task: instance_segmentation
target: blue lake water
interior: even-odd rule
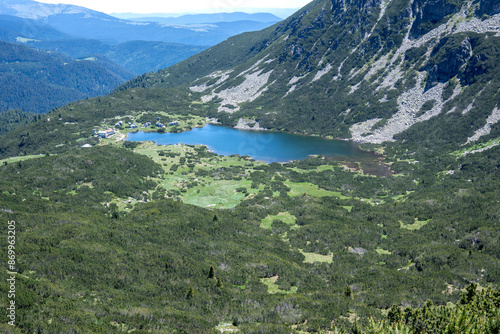
[[[254,159],[267,162],[285,162],[304,159],[312,155],[320,155],[346,158],[350,160],[360,160],[373,158],[373,154],[365,152],[357,148],[353,143],[339,140],[332,140],[319,137],[292,134],[283,132],[243,130],[217,125],[208,124],[202,128],[196,128],[190,131],[179,133],[171,133],[143,132],[129,133],[127,140],[132,141],[153,141],[160,145],[171,145],[180,143],[194,145],[206,145],[212,151],[220,155],[230,155],[235,154],[248,155]]]

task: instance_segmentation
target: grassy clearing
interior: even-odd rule
[[[312,263],[316,262],[325,263],[333,263],[333,254],[324,255],[315,253],[305,252],[301,249],[298,250],[305,256],[304,263]]]
[[[25,156],[22,156],[14,157],[6,159],[0,160],[0,164],[9,164],[27,160],[36,158],[40,158],[44,156],[45,155],[29,155]]]
[[[458,157],[471,153],[473,153],[473,151],[491,148],[500,145],[500,138],[495,138],[483,143],[476,143],[466,148],[465,148],[452,152],[451,155]]]
[[[229,332],[237,332],[239,331],[237,327],[233,325],[229,322],[225,322],[227,323],[222,323],[217,326],[216,329],[216,330],[222,332],[220,333]]]
[[[400,223],[400,228],[409,230],[414,231],[414,230],[418,230],[424,226],[428,224],[428,222],[432,219],[424,220],[418,220],[418,218],[415,218],[415,223],[411,224],[405,224],[401,222]]]
[[[314,169],[303,169],[296,167],[289,168],[289,169],[301,174],[315,172],[330,171],[334,171],[335,166],[331,165],[321,165]]]
[[[246,157],[234,156],[214,156],[200,158],[196,151],[197,147],[185,145],[157,145],[151,142],[145,142],[135,149],[136,153],[146,155],[162,166],[164,174],[159,181],[161,187],[170,192],[169,196],[175,196],[187,203],[202,207],[221,208],[225,209],[234,207],[243,201],[246,197],[261,191],[264,187],[251,188],[251,182],[243,178],[239,180],[231,180],[217,179],[211,176],[197,176],[197,172],[204,171],[212,173],[220,169],[234,167],[244,167],[247,174],[253,171],[253,167],[261,165],[261,162],[252,161]],[[237,188],[246,188],[247,194],[237,192]],[[164,151],[167,155],[159,155]],[[192,164],[190,168],[188,165],[190,160]]]
[[[394,201],[399,202],[403,202],[405,199],[405,195],[402,194],[400,195],[393,196],[391,197]]]
[[[393,253],[391,252],[383,249],[379,247],[376,249],[376,252],[380,255],[390,255]]]
[[[236,189],[246,184],[249,186],[251,182],[245,181],[237,181],[226,180],[222,181],[216,181],[210,184],[204,186],[191,188],[182,196],[185,203],[191,204],[202,207],[233,208],[246,198],[244,194],[236,192]]]
[[[278,277],[277,275],[269,278],[261,278],[260,281],[268,287],[268,293],[273,294],[279,293],[284,294],[290,294],[295,293],[297,292],[297,288],[296,286],[292,286],[289,291],[279,289],[279,287],[276,283],[277,279],[278,281],[279,275]]]
[[[317,185],[307,182],[302,182],[298,183],[289,181],[285,181],[284,184],[292,189],[288,193],[289,197],[294,197],[299,196],[305,193],[308,195],[315,197],[337,196],[338,195],[343,196],[338,192],[334,192],[319,188]]]
[[[296,217],[288,212],[281,212],[276,215],[269,215],[261,221],[260,227],[267,229],[271,229],[272,224],[274,220],[280,220],[289,225],[291,230],[296,229],[300,227],[296,224]]]

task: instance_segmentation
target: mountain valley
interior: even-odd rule
[[[34,118],[15,112],[10,117],[17,122],[6,127],[0,138],[0,218],[5,231],[15,223],[15,268],[1,272],[1,294],[9,294],[8,279],[16,278],[15,328],[3,317],[0,330],[15,333],[112,333],[116,332],[159,333],[498,333],[500,327],[500,202],[497,195],[500,184],[500,83],[499,78],[500,8],[494,0],[314,0],[290,17],[263,30],[236,35],[170,67],[136,76],[105,95],[76,101]],[[204,145],[163,145],[125,140],[133,132],[180,133],[211,123],[248,130],[277,131],[351,141],[374,157],[367,160],[320,156],[283,163],[266,163],[249,156],[217,155]],[[9,240],[2,238],[2,249],[8,249]],[[5,297],[0,303],[7,310],[9,300]]]

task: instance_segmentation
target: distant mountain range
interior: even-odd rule
[[[166,18],[175,18],[184,16],[189,17],[195,17],[198,15],[210,15],[219,16],[222,14],[242,13],[251,14],[249,15],[268,13],[280,18],[280,20],[285,19],[293,14],[301,8],[269,8],[239,7],[237,12],[233,12],[234,8],[220,8],[212,10],[206,10],[187,12],[159,13],[132,13],[128,12],[124,13],[110,13],[110,15],[121,19],[132,20],[139,18],[157,17]],[[232,20],[233,20],[233,16],[224,16]],[[213,22],[222,22],[220,19]]]
[[[69,5],[40,3],[30,0],[1,0],[0,5],[0,40],[23,44],[31,47],[58,52],[74,58],[86,57],[101,54],[116,62],[136,74],[140,74],[168,67],[228,38],[236,34],[262,29],[279,21],[280,17],[267,13],[250,14],[242,13],[233,13],[188,15],[180,18],[166,19],[171,22],[140,22],[121,19],[82,7]],[[222,22],[216,22],[218,17]],[[205,20],[209,23],[199,23]]]
[[[115,44],[137,40],[187,44],[204,46],[217,44],[231,36],[244,32],[259,30],[279,21],[281,19],[270,14],[247,15],[239,14],[240,20],[232,21],[230,26],[227,22],[219,25],[212,21],[208,24],[197,25],[200,19],[194,18],[196,25],[181,23],[166,24],[155,22],[140,22],[121,19],[82,7],[70,5],[40,3],[30,0],[1,0],[0,5],[0,14],[35,20],[42,22],[53,28],[73,37],[84,39],[96,39],[109,44]],[[251,20],[254,16],[258,20]],[[263,22],[264,16],[267,17]]]
[[[115,87],[134,77],[134,74],[113,63],[104,57],[95,56],[83,59],[75,59],[60,54],[36,50],[17,44],[0,41],[0,110],[17,109],[31,112],[42,113],[76,100],[107,94]]]
[[[248,21],[266,23],[270,22],[274,23],[283,20],[279,17],[270,13],[255,13],[251,14],[242,12],[233,12],[231,13],[199,14],[189,14],[176,17],[153,16],[131,17],[128,20],[144,22],[156,22],[175,25],[180,24],[199,24],[216,23],[227,22]]]
[[[49,4],[28,0],[0,0],[0,14],[15,16],[21,18],[36,19],[45,19],[51,16],[64,15],[80,15],[90,17],[98,17],[106,20],[109,16],[105,14],[82,7],[73,5],[61,4]]]
[[[0,0],[0,40],[23,45],[34,49],[18,48],[24,56],[31,53],[31,57],[44,63],[31,64],[28,70],[0,57],[2,64],[1,76],[4,86],[0,89],[0,93],[3,97],[0,108],[17,108],[26,111],[44,112],[74,100],[105,94],[120,84],[134,76],[168,67],[206,49],[210,46],[220,42],[235,34],[264,28],[280,20],[277,16],[265,13],[253,14],[237,13],[214,15],[191,16],[177,19],[177,23],[142,22],[125,20],[79,6],[59,4],[47,4],[29,0]],[[101,73],[96,85],[87,75],[90,73]],[[60,86],[58,82],[64,82],[68,76],[73,78],[74,84]],[[51,75],[38,77],[41,71],[48,71]],[[61,63],[72,64],[61,69],[56,69]],[[37,50],[44,50],[58,53],[58,55],[41,52]],[[217,16],[225,22],[212,22]],[[2,49],[15,47],[4,43]],[[210,23],[196,23],[212,18]],[[94,59],[91,61],[75,61],[82,59]],[[32,70],[37,66],[41,69],[38,71]],[[26,67],[25,60],[19,61]],[[67,69],[75,71],[71,75]],[[93,89],[86,85],[93,84]]]

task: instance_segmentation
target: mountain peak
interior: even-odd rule
[[[131,87],[135,85],[164,87],[185,85],[191,92],[200,94],[200,101],[216,107],[211,115],[225,120],[230,125],[235,125],[240,117],[256,117],[264,127],[297,132],[313,133],[351,139],[361,142],[379,143],[396,140],[418,123],[435,124],[436,129],[456,112],[471,109],[479,117],[472,129],[462,130],[460,123],[469,121],[464,119],[454,123],[460,136],[453,140],[463,143],[485,124],[488,114],[493,112],[495,104],[479,107],[479,100],[496,101],[499,97],[500,80],[492,74],[499,69],[495,60],[500,56],[496,47],[500,41],[500,10],[493,0],[468,1],[380,0],[315,0],[287,19],[263,31],[234,37],[184,62],[159,73],[145,76],[127,84],[123,88]]]
[[[88,9],[87,8],[73,5],[61,4],[50,4],[29,0],[2,0],[0,3],[0,14],[16,16],[18,17],[32,19],[41,19],[52,15],[63,14],[84,14],[102,16],[108,16],[108,15]]]

